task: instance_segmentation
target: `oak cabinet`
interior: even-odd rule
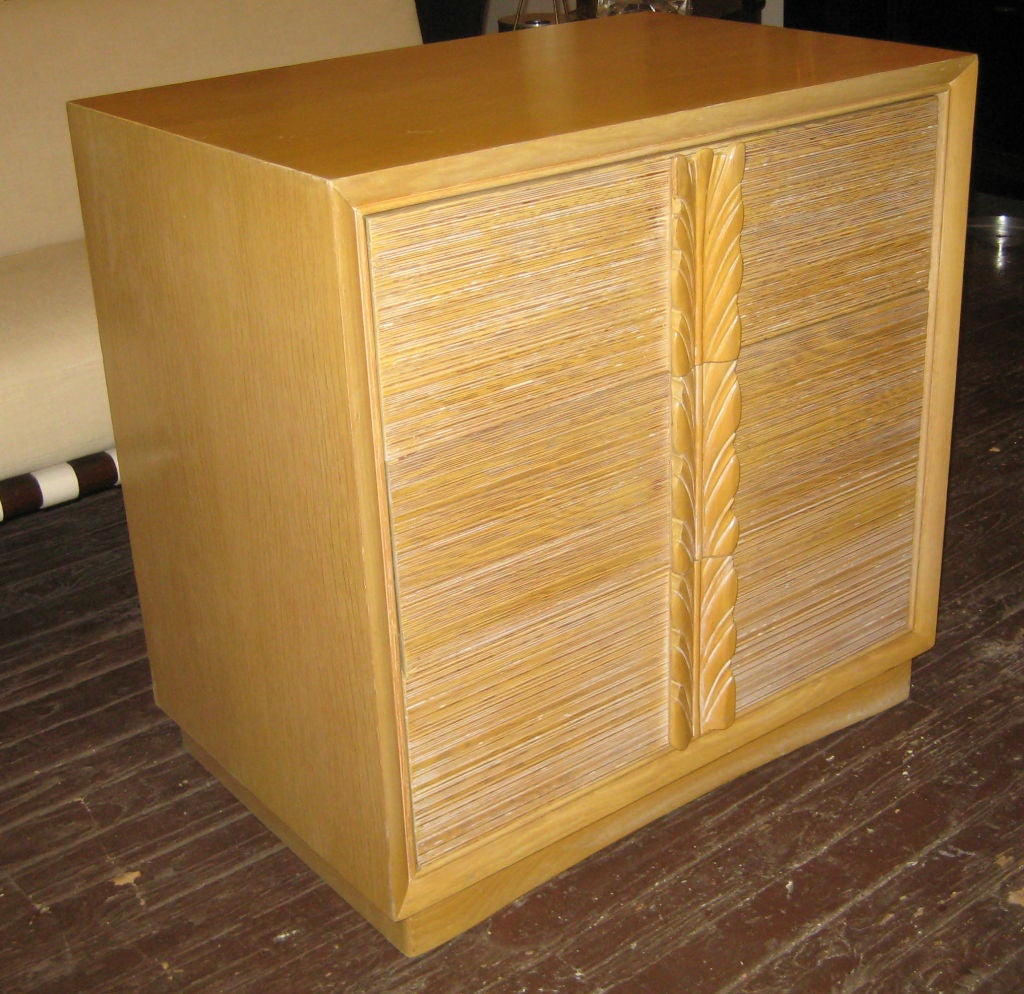
[[[431,948],[597,848],[747,769],[904,699],[911,659],[934,639],[976,65],[966,55],[697,19],[638,15],[307,65],[75,102],[70,115],[135,563],[157,698],[196,754],[343,895],[407,953]]]

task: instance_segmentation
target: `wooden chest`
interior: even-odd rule
[[[400,949],[417,954],[467,927],[576,860],[727,779],[906,697],[911,659],[934,639],[965,222],[976,61],[965,55],[693,18],[637,15],[358,57],[80,101],[70,114],[132,543],[157,698],[198,756]]]

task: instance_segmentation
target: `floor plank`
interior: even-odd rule
[[[977,231],[969,241],[939,629],[936,647],[915,663],[911,701],[750,773],[593,856],[440,949],[412,961],[399,955],[182,750],[178,733],[152,702],[120,493],[113,491],[0,526],[0,990],[7,994],[194,991],[206,994],[542,992],[771,994],[1008,993],[1024,990],[1024,430],[1024,259],[1020,244],[997,248]]]

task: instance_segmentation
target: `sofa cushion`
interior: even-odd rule
[[[67,100],[103,93],[413,44],[420,40],[414,0],[296,0],[1,0],[0,5],[0,425],[0,480],[107,448],[113,443],[84,245],[76,182],[65,109]]]
[[[0,256],[83,236],[65,109],[68,100],[117,91],[414,44],[420,40],[414,0],[301,0],[295,3],[278,0],[1,0],[0,13]]]
[[[0,258],[0,479],[112,447],[113,441],[85,244],[78,240]]]

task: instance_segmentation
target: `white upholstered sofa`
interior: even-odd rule
[[[419,43],[421,39],[413,0],[87,0],[0,0],[0,481],[52,467],[113,446],[65,108],[67,100],[90,95]]]

